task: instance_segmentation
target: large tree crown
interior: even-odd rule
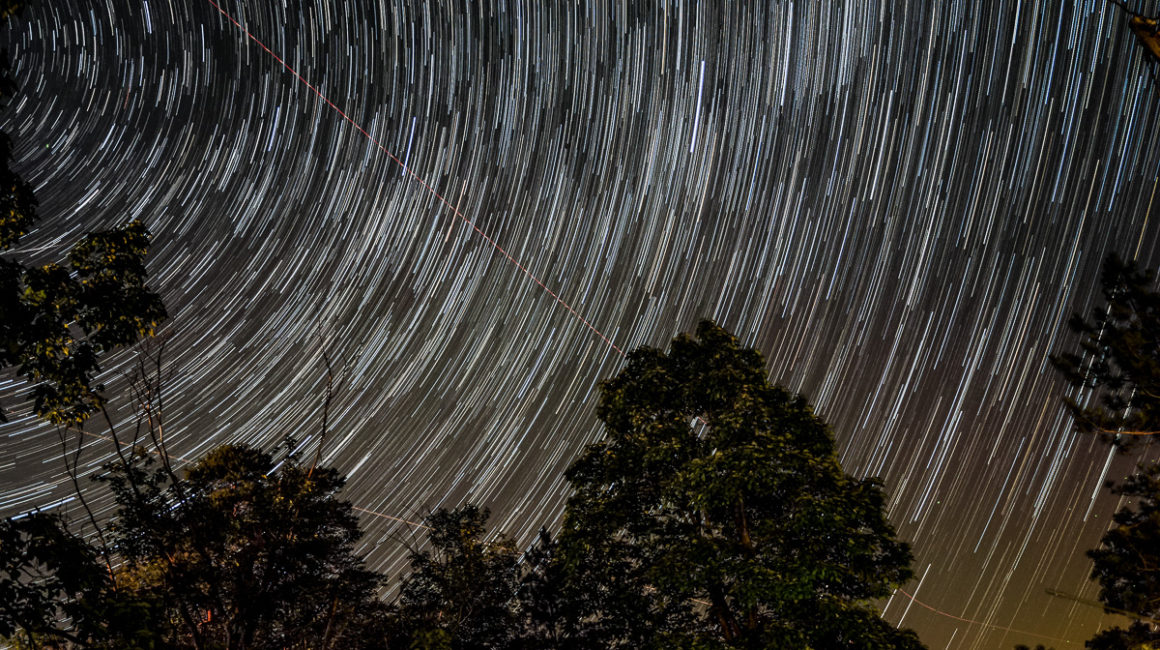
[[[561,540],[562,557],[575,581],[599,586],[588,616],[610,621],[603,612],[636,600],[648,605],[622,629],[606,631],[608,636],[630,644],[654,643],[643,630],[665,630],[665,643],[716,640],[728,647],[750,647],[751,643],[807,647],[837,647],[885,624],[873,614],[868,600],[885,596],[911,577],[909,547],[898,540],[885,516],[882,486],[876,479],[857,479],[842,472],[831,431],[805,398],[769,381],[762,356],[711,321],[702,321],[693,335],[676,336],[668,352],[644,347],[630,354],[625,369],[602,384],[598,415],[605,426],[605,437],[587,448],[566,474],[576,493],[568,503]],[[879,631],[898,644],[883,647],[908,647],[911,637],[892,629]]]

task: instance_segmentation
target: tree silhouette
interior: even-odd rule
[[[575,621],[590,647],[803,647],[920,648],[916,635],[884,623],[869,603],[910,578],[908,545],[898,542],[883,512],[884,494],[877,480],[852,478],[840,469],[830,431],[802,397],[769,383],[760,355],[711,322],[704,321],[693,337],[678,335],[668,353],[645,347],[630,353],[628,366],[616,377],[602,384],[598,415],[605,425],[606,437],[587,448],[566,474],[576,494],[568,502],[559,549],[570,579],[587,585]]]
[[[1099,435],[1103,441],[1125,450],[1133,441],[1160,432],[1160,293],[1155,288],[1155,275],[1113,254],[1104,263],[1101,282],[1105,304],[1094,308],[1089,319],[1075,314],[1069,325],[1080,337],[1080,350],[1053,356],[1052,362],[1075,391],[1076,397],[1063,398],[1078,431]],[[1108,629],[1087,642],[1087,647],[1109,650],[1143,647],[1160,639],[1160,476],[1160,465],[1141,466],[1136,474],[1120,484],[1108,481],[1108,488],[1128,501],[1114,516],[1113,525],[1102,538],[1099,547],[1088,552],[1093,561],[1092,579],[1100,584],[1100,599],[1108,612],[1127,616],[1134,621],[1129,627]]]
[[[1103,536],[1099,547],[1086,553],[1093,561],[1092,577],[1100,584],[1100,599],[1111,612],[1127,616],[1134,621],[1128,628],[1114,628],[1106,630],[1087,642],[1087,647],[1107,650],[1123,648],[1152,647],[1160,640],[1160,465],[1154,464],[1144,468],[1121,484],[1112,486],[1112,492],[1127,500],[1127,504],[1115,513],[1113,527]]]
[[[519,554],[512,542],[502,537],[490,542],[486,540],[486,522],[490,512],[472,504],[452,510],[439,509],[424,519],[429,528],[430,550],[414,551],[410,557],[410,573],[402,582],[398,604],[398,625],[400,647],[433,648],[445,647],[453,650],[475,650],[509,648],[516,633],[514,602],[519,572]]]
[[[156,326],[167,317],[161,298],[146,286],[145,256],[151,235],[142,223],[136,219],[123,226],[84,237],[69,253],[67,267],[55,263],[31,269],[8,257],[0,257],[0,371],[11,366],[33,385],[34,414],[57,425],[78,426],[105,406],[102,386],[93,384],[102,355],[152,335]],[[37,221],[37,201],[30,185],[11,169],[11,139],[0,132],[0,254],[12,250]],[[6,105],[16,89],[5,54],[0,56],[0,105]],[[0,20],[18,14],[24,2],[0,2]],[[0,404],[0,422],[6,422],[5,412]]]
[[[125,563],[119,571],[122,584],[141,599],[164,604],[169,642],[173,647],[247,649],[352,647],[356,638],[367,648],[367,629],[384,611],[375,593],[381,578],[365,568],[354,548],[362,533],[349,503],[336,497],[346,480],[333,468],[305,467],[292,454],[277,461],[270,454],[244,446],[224,445],[211,451],[189,469],[181,483],[173,485],[164,470],[152,470],[147,455],[128,467],[115,463],[107,476],[120,508],[109,529]]]
[[[1071,329],[1080,336],[1080,351],[1063,353],[1052,357],[1052,362],[1077,393],[1079,399],[1065,396],[1064,401],[1079,431],[1100,435],[1107,442],[1120,446],[1129,444],[1134,437],[1152,435],[1160,431],[1160,295],[1154,290],[1155,278],[1152,272],[1138,269],[1134,263],[1124,261],[1114,254],[1105,261],[1101,276],[1104,304],[1093,309],[1088,319],[1077,313],[1069,322]]]
[[[156,604],[119,589],[90,544],[69,532],[58,516],[45,513],[33,513],[24,517],[0,521],[0,638],[16,642],[23,647],[65,647],[143,649],[156,647],[161,638],[155,632],[161,613]]]

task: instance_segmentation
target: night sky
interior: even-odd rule
[[[150,272],[169,309],[168,433],[177,454],[190,458],[227,441],[271,447],[290,433],[312,450],[320,428],[327,353],[337,379],[324,460],[351,476],[346,495],[362,510],[370,564],[397,575],[423,512],[469,499],[491,506],[493,527],[527,542],[541,524],[557,524],[564,500],[563,469],[601,430],[594,414],[599,380],[615,375],[632,347],[659,346],[709,316],[764,353],[772,380],[805,394],[832,426],[846,471],[884,478],[891,519],[915,550],[914,580],[885,605],[885,619],[915,628],[930,648],[1077,647],[1110,619],[1094,607],[1045,594],[1046,587],[1094,599],[1085,550],[1096,545],[1118,503],[1099,486],[1158,454],[1154,444],[1126,457],[1072,431],[1059,401],[1065,390],[1046,357],[1075,345],[1065,320],[1094,305],[1100,261],[1111,251],[1153,266],[1160,261],[1160,215],[1150,215],[1160,167],[1160,92],[1121,12],[1101,0],[631,3],[315,1],[203,0],[43,0],[4,34],[21,89],[0,120],[17,145],[15,168],[37,188],[42,222],[16,252],[26,261],[55,261],[85,232],[140,217],[154,233]],[[78,513],[62,470],[56,433],[24,417],[0,429],[0,515],[49,505]],[[96,471],[110,447],[94,438],[84,469]],[[22,390],[0,380],[0,397],[11,406]],[[108,364],[114,393],[121,356]]]

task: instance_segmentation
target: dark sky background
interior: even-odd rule
[[[1070,431],[1048,355],[1075,345],[1065,319],[1092,306],[1102,259],[1112,250],[1151,266],[1160,260],[1160,217],[1150,214],[1160,168],[1160,95],[1121,12],[1100,1],[622,3],[221,0],[235,25],[206,0],[44,0],[4,35],[22,88],[0,122],[16,142],[16,167],[37,188],[43,220],[18,251],[27,260],[55,260],[84,232],[141,217],[155,234],[150,271],[170,310],[169,437],[187,458],[229,441],[270,447],[288,433],[315,444],[325,383],[324,350],[340,369],[324,459],[351,476],[347,494],[364,512],[370,563],[397,575],[413,530],[404,520],[471,498],[493,508],[493,526],[525,541],[562,513],[564,468],[601,430],[594,416],[598,382],[621,369],[621,350],[666,342],[712,317],[765,354],[771,379],[805,394],[833,427],[847,472],[884,478],[891,520],[914,546],[916,579],[886,604],[885,619],[915,628],[930,648],[1004,648],[1020,642],[1073,648],[1109,622],[1097,608],[1045,594],[1046,587],[1094,599],[1085,550],[1096,545],[1118,503],[1099,486],[1158,454],[1154,444],[1125,457]],[[52,504],[76,512],[57,454],[57,434],[25,417],[0,429],[0,515]],[[109,447],[94,439],[85,468],[97,468]],[[246,29],[302,76],[297,78],[246,35]],[[1,395],[11,405],[19,389],[4,380]]]

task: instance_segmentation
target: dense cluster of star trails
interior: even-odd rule
[[[55,0],[35,5],[4,34],[21,90],[0,121],[16,143],[16,167],[37,189],[43,221],[17,252],[27,260],[55,260],[84,232],[141,217],[155,234],[150,273],[169,308],[167,410],[174,451],[189,458],[227,441],[272,447],[287,434],[316,445],[329,356],[337,378],[324,460],[350,475],[347,496],[362,510],[370,564],[398,574],[424,511],[470,499],[492,508],[492,527],[524,541],[561,516],[564,467],[601,432],[594,411],[599,382],[620,370],[623,350],[665,343],[710,316],[765,354],[771,379],[805,394],[833,427],[848,472],[882,477],[890,495],[889,515],[915,550],[916,579],[883,606],[886,620],[915,628],[930,648],[997,648],[1022,643],[1074,647],[1113,620],[1078,600],[1050,596],[1047,589],[1093,599],[1085,550],[1096,545],[1118,503],[1100,487],[1156,453],[1154,444],[1126,458],[1071,432],[1047,356],[1074,344],[1065,320],[1095,304],[1099,264],[1108,252],[1160,264],[1160,217],[1151,214],[1160,166],[1160,93],[1120,11],[1101,1],[636,3],[164,0]],[[40,506],[73,507],[55,432],[24,417],[0,429],[0,516]],[[94,438],[85,469],[97,470],[109,446]],[[5,377],[0,397],[12,405],[21,389]]]

